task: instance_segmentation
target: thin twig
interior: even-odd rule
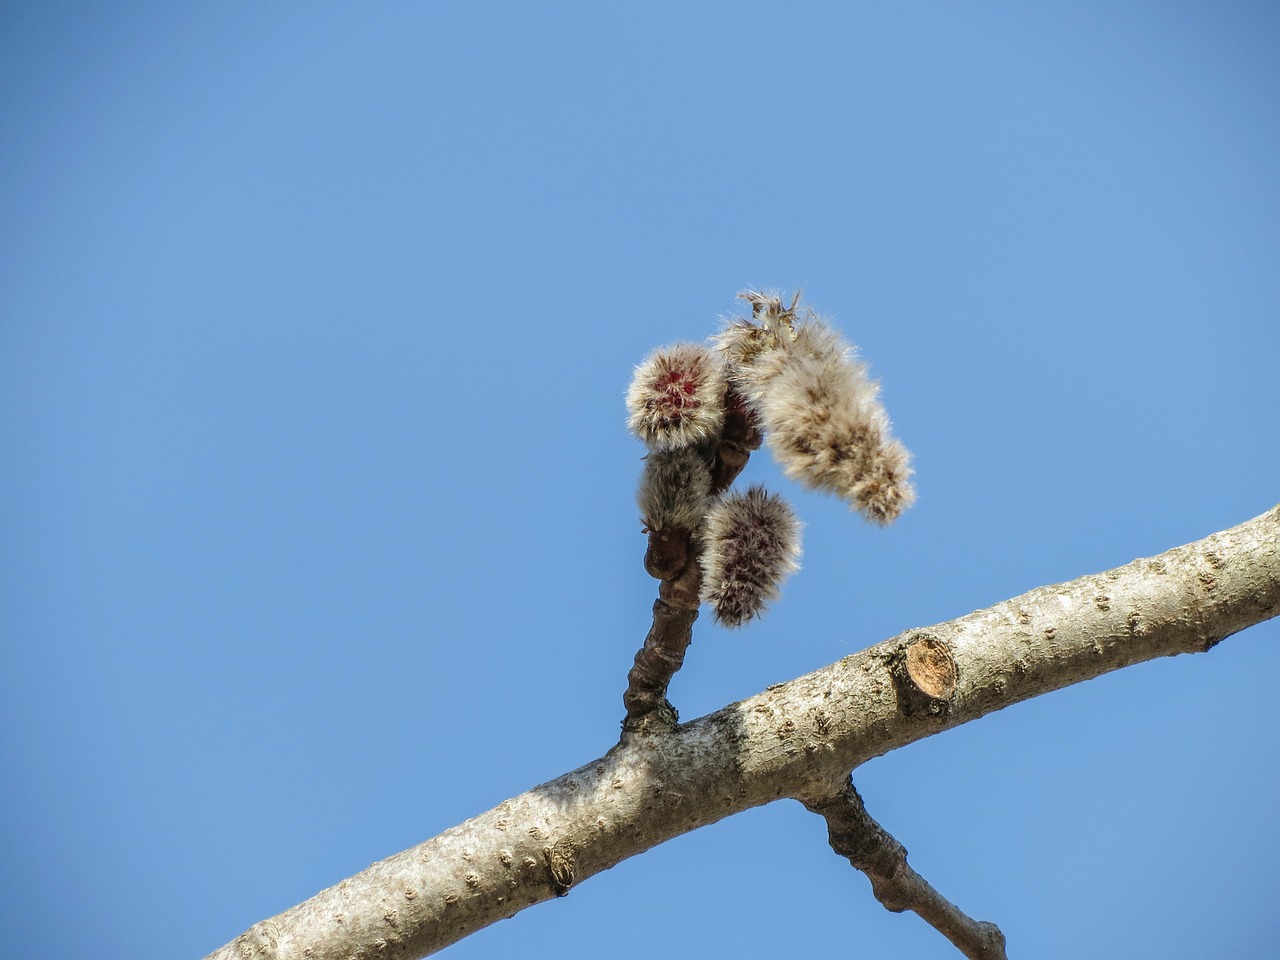
[[[645,561],[646,571],[661,581],[653,609],[653,623],[641,649],[637,652],[623,699],[627,714],[623,722],[624,733],[640,731],[654,724],[668,729],[676,724],[679,715],[665,696],[671,679],[681,666],[692,637],[692,626],[697,617],[702,576],[699,560],[701,544],[696,531],[667,529],[650,532]],[[726,417],[719,439],[707,451],[712,477],[711,498],[727,491],[748,461],[752,451],[760,447],[761,437],[754,418],[737,391],[730,386],[726,396]]]
[[[627,715],[623,722],[624,732],[638,731],[654,723],[667,727],[674,726],[678,719],[676,711],[666,699],[666,692],[672,678],[682,665],[686,651],[692,639],[692,626],[698,615],[699,595],[702,578],[701,568],[694,555],[677,576],[660,582],[658,599],[653,604],[653,623],[642,647],[636,654],[633,667],[628,675],[628,687],[624,697]]]
[[[940,894],[907,863],[907,850],[869,815],[861,798],[850,780],[838,794],[823,801],[806,802],[807,809],[826,818],[831,848],[868,876],[877,900],[891,912],[913,911],[942,934],[971,960],[1007,960],[1004,935],[994,923],[973,920]]]

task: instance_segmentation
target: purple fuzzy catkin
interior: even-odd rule
[[[777,598],[781,582],[799,567],[801,525],[790,506],[778,496],[756,486],[741,494],[729,494],[716,503],[707,515],[702,535],[703,549],[700,561],[704,573],[700,598],[712,606],[717,621],[726,626],[739,626],[762,614],[766,604]]]
[[[724,420],[724,400],[727,386],[720,356],[702,345],[676,344],[653,351],[636,369],[626,396],[629,429],[653,450],[664,450],[689,446],[711,439],[718,435]]]
[[[891,435],[888,417],[878,398],[879,388],[837,333],[815,316],[797,324],[794,304],[785,309],[777,297],[748,293],[758,324],[736,320],[717,339],[734,381],[762,422],[771,452],[789,477],[811,488],[836,494],[871,520],[886,525],[914,501],[908,451]]]

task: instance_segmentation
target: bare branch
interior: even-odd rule
[[[1280,507],[1246,523],[1158,556],[1063,584],[1048,586],[947,623],[912,630],[809,674],[677,728],[632,736],[600,758],[388,859],[247,931],[208,960],[323,960],[422,957],[528,906],[567,893],[587,878],[675,836],[785,796],[809,802],[833,795],[851,771],[866,760],[1021,701],[1156,657],[1208,650],[1225,637],[1280,613]],[[904,695],[904,674],[925,696],[914,702]],[[948,658],[955,670],[954,689],[946,681]]]
[[[973,920],[940,894],[909,865],[905,848],[869,815],[861,798],[850,779],[838,793],[826,799],[806,801],[807,808],[826,818],[831,848],[868,876],[877,900],[892,912],[913,911],[936,929],[971,960],[1007,960],[1004,934],[993,923]]]

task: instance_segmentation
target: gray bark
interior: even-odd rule
[[[1253,520],[1161,555],[1063,584],[1048,586],[947,623],[912,630],[809,674],[681,726],[634,731],[604,756],[386,860],[247,931],[206,960],[241,958],[417,958],[536,903],[566,894],[578,883],[664,841],[752,807],[785,797],[818,804],[842,790],[850,770],[879,755],[1020,701],[1156,657],[1207,650],[1227,636],[1280,613],[1280,512],[1280,506]]]

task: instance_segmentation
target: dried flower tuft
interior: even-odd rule
[[[794,297],[790,307],[784,307],[778,295],[748,290],[737,297],[752,304],[753,321],[739,319],[731,320],[723,331],[712,339],[725,359],[733,375],[740,379],[765,354],[782,349],[795,338],[799,293]]]
[[[672,529],[692,531],[701,523],[707,509],[712,483],[712,474],[707,452],[698,446],[652,452],[647,456],[637,492],[637,503],[644,524],[649,531]]]
[[[709,440],[718,434],[724,419],[724,402],[726,384],[721,357],[704,346],[691,344],[675,344],[655,351],[637,367],[627,393],[628,425],[632,432],[655,451],[687,446]]]
[[[716,503],[707,515],[703,532],[703,552],[700,559],[703,571],[701,599],[712,606],[717,621],[726,626],[739,626],[762,614],[766,604],[777,598],[782,581],[799,567],[801,525],[790,506],[778,496],[755,485],[742,494],[729,494]]]
[[[785,308],[777,297],[754,293],[744,295],[753,305],[753,312],[760,325],[736,320],[717,340],[730,366],[730,377],[759,416],[771,451],[788,476],[812,488],[839,495],[875,523],[889,523],[914,501],[908,452],[890,433],[889,419],[878,398],[879,385],[868,377],[865,366],[854,358],[852,349],[821,319],[811,315],[797,326],[795,310],[797,301]]]

